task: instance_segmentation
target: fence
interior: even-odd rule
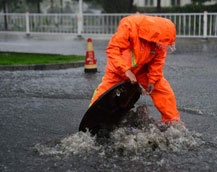
[[[61,34],[68,33],[76,35],[83,35],[87,34],[98,35],[102,36],[105,35],[110,35],[116,32],[117,27],[120,20],[124,17],[132,14],[85,14],[81,15],[77,14],[33,14],[25,13],[27,14],[13,13],[5,13],[7,14],[0,13],[0,31],[11,31],[26,32],[27,34],[34,33],[38,33],[55,34],[59,33]],[[209,38],[217,38],[217,13],[209,13],[206,12],[202,13],[190,13],[186,14],[182,13],[172,13],[148,14],[146,15],[151,15],[165,17],[171,19],[175,23],[177,32],[177,37],[194,37]]]

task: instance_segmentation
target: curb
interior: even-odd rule
[[[53,70],[64,69],[80,67],[84,66],[85,62],[83,61],[77,61],[79,62],[65,63],[48,64],[44,64],[22,65],[0,65],[0,71],[8,71],[25,70]]]

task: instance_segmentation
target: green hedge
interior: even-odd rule
[[[202,12],[206,11],[211,12],[217,12],[217,4],[213,5],[209,5],[205,6],[206,5],[199,5],[189,4],[182,7],[180,6],[168,7],[162,7],[161,10],[162,13],[185,13],[198,12]],[[137,10],[142,13],[156,13],[156,7],[137,7]]]

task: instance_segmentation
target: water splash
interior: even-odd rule
[[[204,114],[201,110],[197,109],[194,109],[185,107],[182,107],[178,109],[184,112],[188,112],[194,114],[200,115],[204,115]]]
[[[91,152],[99,150],[102,147],[98,145],[96,145],[96,136],[91,136],[91,134],[88,130],[87,132],[78,132],[72,135],[62,139],[59,144],[58,144],[54,147],[48,147],[44,145],[39,144],[35,145],[34,149],[40,153],[40,155],[62,155],[67,156],[81,154],[87,154]]]
[[[161,131],[157,125],[151,124],[147,127],[139,128],[140,129],[134,128],[125,128],[127,127],[117,129],[111,134],[111,138],[114,142],[113,149],[117,150],[122,150],[123,154],[136,154],[144,152],[148,152],[157,150],[157,149],[161,151],[172,151],[176,152],[180,151],[184,149],[192,149],[196,147],[201,145],[203,141],[202,142],[201,135],[199,134],[194,132],[190,132],[186,127],[179,123],[174,123],[165,131]]]
[[[109,135],[102,131],[100,136],[91,136],[90,131],[84,132],[78,132],[61,140],[59,144],[54,147],[49,147],[39,144],[36,145],[35,148],[41,155],[61,155],[65,156],[76,155],[86,155],[97,151],[100,156],[105,156],[106,154],[110,154],[117,155],[121,153],[121,155],[131,155],[136,156],[146,152],[161,151],[169,151],[178,152],[184,150],[190,150],[198,147],[204,143],[201,135],[193,131],[189,131],[185,126],[180,123],[174,123],[170,125],[154,120],[149,114],[148,108],[144,105],[137,107],[136,112],[130,111],[122,121],[118,127],[112,131]]]

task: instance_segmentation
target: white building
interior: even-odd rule
[[[190,0],[161,0],[161,6],[164,7],[177,6],[175,5],[182,6],[183,6],[187,4],[191,4],[193,2]],[[134,0],[134,5],[138,6],[139,7],[156,7],[157,5],[157,0]],[[209,0],[203,4],[208,5],[209,5],[217,3],[217,0]]]

